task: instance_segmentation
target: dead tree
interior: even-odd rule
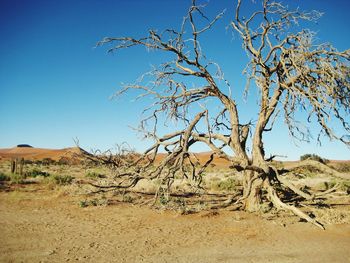
[[[300,140],[308,140],[309,132],[294,115],[299,111],[305,112],[307,117],[304,123],[319,123],[320,131],[318,139],[323,135],[350,145],[347,135],[350,133],[349,118],[350,108],[349,66],[350,50],[341,52],[329,44],[318,44],[313,40],[316,33],[294,26],[305,21],[315,21],[322,15],[317,11],[305,12],[298,10],[289,10],[283,3],[265,0],[255,5],[261,9],[251,14],[241,14],[242,0],[237,1],[231,24],[233,31],[239,34],[242,44],[243,51],[247,53],[249,62],[245,70],[248,81],[245,91],[254,87],[259,93],[259,109],[255,116],[258,121],[246,123],[241,123],[237,101],[244,96],[235,85],[230,85],[225,79],[219,65],[206,59],[200,44],[201,35],[212,29],[217,21],[224,15],[225,11],[210,20],[204,13],[204,6],[193,1],[178,31],[170,28],[163,31],[150,30],[147,36],[141,38],[125,37],[106,37],[97,45],[111,45],[109,53],[136,46],[143,46],[147,49],[166,53],[172,58],[145,74],[133,84],[126,85],[115,95],[119,96],[130,90],[140,91],[138,98],[151,97],[154,103],[144,111],[145,117],[141,122],[139,128],[147,138],[153,139],[154,144],[141,155],[122,163],[118,161],[115,166],[123,169],[116,170],[115,184],[107,187],[126,188],[135,186],[140,179],[161,179],[163,186],[170,187],[176,175],[181,175],[194,181],[200,186],[202,173],[216,156],[230,160],[232,169],[244,173],[244,190],[242,196],[236,203],[240,203],[246,211],[260,211],[263,200],[269,200],[278,209],[288,210],[322,228],[322,225],[294,206],[282,202],[275,186],[282,185],[307,199],[312,197],[299,190],[278,174],[278,170],[272,164],[272,158],[265,157],[263,135],[274,128],[275,120],[279,117],[283,118],[292,136]],[[196,166],[189,150],[195,143],[205,143],[212,151],[210,158],[200,167]],[[179,129],[170,134],[162,135],[157,132],[164,119],[176,121]],[[156,164],[155,159],[161,148],[169,154]],[[344,136],[332,129],[331,123],[338,122],[343,129]],[[210,106],[211,101],[222,106],[218,108]],[[228,200],[225,205],[232,204],[234,200]],[[231,149],[234,154],[228,154],[227,148]],[[251,152],[247,146],[248,141],[251,146]]]

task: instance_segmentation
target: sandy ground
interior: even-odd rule
[[[147,207],[140,207],[127,204],[81,208],[76,197],[64,195],[56,191],[32,189],[8,192],[0,191],[0,262],[70,262],[74,261],[89,262],[350,262],[350,224],[327,226],[327,230],[323,231],[309,224],[300,222],[294,218],[284,225],[280,219],[266,219],[242,212],[223,211],[217,215],[204,212],[188,215],[181,215],[175,212],[153,210]]]

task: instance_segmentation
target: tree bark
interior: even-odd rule
[[[262,187],[263,181],[261,178],[257,178],[258,175],[255,173],[250,171],[246,171],[245,173],[244,171],[243,190],[243,196],[245,197],[244,204],[244,209],[249,212],[255,212],[260,211],[262,202]]]

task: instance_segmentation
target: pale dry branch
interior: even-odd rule
[[[299,9],[291,10],[281,2],[263,0],[261,8],[249,14],[243,14],[245,0],[237,0],[231,27],[240,36],[243,50],[247,53],[249,61],[244,71],[247,76],[247,85],[243,94],[238,94],[238,90],[227,81],[219,65],[211,60],[207,60],[200,43],[202,35],[214,30],[216,23],[224,16],[225,10],[211,19],[205,14],[205,5],[193,1],[179,29],[150,30],[145,37],[106,37],[97,45],[111,45],[108,52],[115,52],[137,46],[143,47],[167,54],[170,59],[143,75],[134,83],[125,85],[115,96],[120,96],[129,91],[138,92],[137,99],[149,98],[153,103],[143,111],[143,117],[137,130],[143,132],[145,138],[151,139],[154,143],[143,154],[129,153],[115,157],[111,155],[99,156],[101,162],[115,168],[116,172],[112,188],[134,187],[141,179],[156,180],[160,182],[156,196],[170,190],[176,176],[194,181],[200,189],[203,174],[216,157],[223,158],[230,162],[232,169],[243,173],[243,196],[237,200],[229,199],[223,206],[237,205],[243,202],[243,207],[250,211],[260,210],[264,189],[268,191],[267,195],[277,208],[291,211],[301,217],[319,227],[324,228],[319,223],[295,207],[282,202],[274,188],[279,183],[305,199],[310,200],[321,196],[305,193],[283,178],[271,164],[274,157],[266,158],[263,137],[264,133],[274,130],[277,120],[281,115],[292,137],[308,141],[311,137],[309,129],[311,122],[319,124],[318,139],[323,134],[332,139],[336,139],[350,146],[350,126],[349,122],[350,108],[350,50],[339,51],[330,44],[322,44],[315,42],[315,33],[299,27],[305,23],[317,21],[323,15],[318,11],[304,12]],[[256,87],[259,94],[258,111],[248,124],[240,122],[240,113],[236,101],[248,93],[248,88]],[[207,160],[200,164],[190,150],[196,143],[204,143],[213,151]],[[172,121],[178,124],[176,131],[162,136],[160,128],[168,121]],[[301,111],[307,114],[305,122],[296,118],[296,113]],[[208,106],[211,101],[221,105],[216,110]],[[343,129],[334,130],[335,123]],[[157,158],[163,152],[163,159]],[[324,170],[330,172],[334,175],[334,171]]]

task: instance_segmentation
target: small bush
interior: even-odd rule
[[[84,200],[85,201],[79,201],[79,207],[83,208],[88,207],[88,201]]]
[[[337,184],[339,185],[339,189],[348,193],[349,195],[350,191],[350,181],[340,180],[342,181],[334,181],[332,182],[334,185]]]
[[[329,160],[326,159],[319,156],[315,154],[305,154],[301,156],[300,157],[300,161],[308,160],[312,160],[317,161],[321,163],[325,164],[329,163]]]
[[[34,177],[41,176],[46,177],[50,176],[50,174],[46,172],[44,172],[36,168],[34,168],[34,169],[25,173],[26,176],[30,177]]]
[[[53,180],[54,180],[56,184],[61,185],[66,185],[71,184],[74,178],[74,177],[67,175],[55,175],[54,177],[53,175]]]
[[[324,183],[324,190],[327,190],[332,188],[337,185],[339,190],[347,192],[349,195],[350,191],[350,182],[349,180],[337,179],[332,179],[331,181],[325,182]]]
[[[88,200],[79,201],[79,207],[86,208],[84,207],[93,206],[103,206],[108,204],[108,200],[104,198],[100,199],[94,198],[96,199]]]
[[[298,175],[303,175],[307,177],[312,177],[317,176],[317,175],[322,173],[323,172],[316,167],[309,165],[305,165],[303,166],[297,167],[293,169],[292,168],[293,173],[300,174]]]
[[[10,181],[11,179],[11,177],[1,172],[0,173],[0,181]]]
[[[216,181],[212,182],[212,187],[214,190],[223,191],[232,191],[236,189],[237,183],[235,179],[233,178],[228,178],[224,180]]]
[[[164,206],[168,204],[169,200],[164,194],[161,194],[159,197],[159,203]]]
[[[90,171],[84,175],[86,176],[86,177],[94,179],[105,178],[106,178],[106,176],[102,174],[92,171]]]
[[[42,160],[42,164],[45,165],[52,165],[56,163],[56,161],[50,158],[45,158]]]
[[[72,164],[72,162],[70,158],[66,157],[61,157],[57,163],[57,164],[62,165],[68,165]]]
[[[25,176],[24,175],[16,174],[12,174],[11,173],[10,178],[11,183],[17,184],[21,184],[25,183],[24,178],[25,180]]]
[[[123,199],[121,200],[124,202],[131,203],[135,200],[129,195],[123,195]]]
[[[346,224],[349,222],[350,216],[350,211],[334,209],[330,208],[331,209],[313,209],[313,213],[314,213],[317,219],[324,223],[329,224]]]
[[[347,163],[336,163],[331,166],[339,172],[344,173],[349,173],[350,171],[350,164],[349,162]]]

